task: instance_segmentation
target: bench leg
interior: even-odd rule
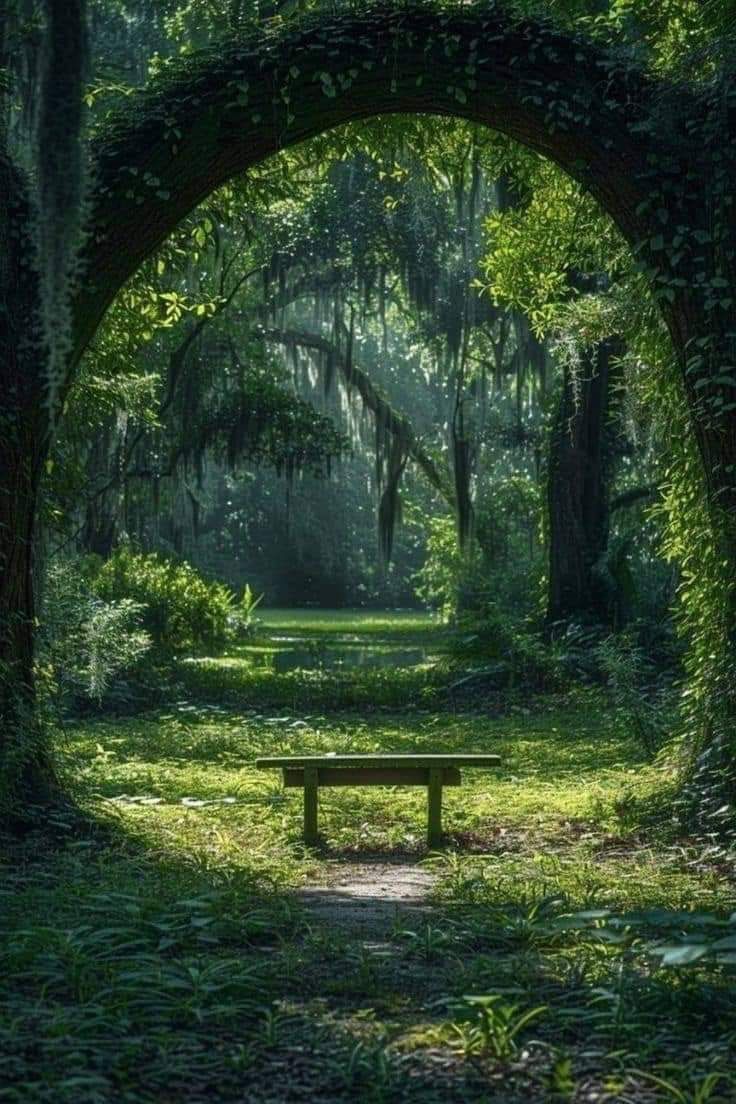
[[[318,772],[316,767],[306,767],[304,771],[304,842],[308,845],[315,845],[318,841]]]
[[[437,848],[441,846],[442,838],[442,768],[430,768],[428,788],[428,828],[427,841],[430,848]]]

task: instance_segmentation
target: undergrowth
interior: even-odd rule
[[[74,724],[65,734],[66,775],[78,801],[101,826],[85,837],[71,831],[52,847],[43,831],[3,849],[0,897],[0,1101],[98,1104],[173,1101],[515,1101],[734,1102],[736,1003],[733,996],[736,906],[731,868],[660,820],[659,832],[644,831],[634,813],[648,802],[665,809],[673,780],[597,693],[507,702],[500,716],[451,710],[415,694],[423,673],[380,671],[392,689],[382,709],[365,709],[367,683],[354,673],[343,674],[361,708],[336,708],[348,695],[316,680],[311,700],[295,705],[292,682],[279,705],[261,703],[255,682],[240,702],[184,692],[160,709],[135,717],[102,717]],[[445,791],[446,851],[428,857],[423,843],[426,812],[422,789],[340,789],[321,792],[322,847],[311,853],[301,843],[301,795],[252,765],[258,753],[378,751],[497,751],[503,759],[498,771],[464,771],[463,786]],[[437,878],[426,910],[401,914],[375,939],[307,911],[294,891],[377,857],[386,865],[424,861]]]

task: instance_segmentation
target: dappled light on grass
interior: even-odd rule
[[[615,824],[614,805],[637,793],[643,795],[662,780],[661,772],[643,762],[639,748],[616,730],[612,717],[596,718],[592,699],[586,720],[581,709],[548,703],[532,716],[527,707],[514,707],[502,718],[488,719],[478,714],[455,714],[432,710],[357,716],[326,711],[224,712],[184,704],[142,717],[91,722],[68,736],[69,753],[81,759],[88,786],[106,797],[141,794],[174,802],[193,795],[206,800],[235,796],[239,803],[275,800],[298,828],[301,795],[281,790],[277,780],[252,768],[257,755],[340,752],[493,752],[502,755],[502,766],[491,773],[466,774],[463,786],[446,794],[448,832],[483,832],[528,815],[530,826],[557,825],[561,819],[591,816]],[[397,830],[422,832],[424,796],[421,792],[349,789],[322,793],[326,832],[354,839],[355,825],[367,821],[377,835],[375,843],[395,843]]]

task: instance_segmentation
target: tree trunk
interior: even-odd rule
[[[618,351],[613,341],[607,341],[584,354],[577,375],[566,367],[560,404],[551,435],[547,487],[549,527],[549,566],[547,619],[550,624],[571,619],[605,622],[610,618],[609,596],[603,579],[595,570],[606,550],[609,532],[610,428],[612,358]]]
[[[685,700],[685,711],[696,755],[685,784],[686,811],[694,815],[694,828],[700,832],[734,838],[736,797],[736,418],[733,407],[736,384],[736,330],[729,299],[718,315],[712,308],[683,319],[680,347],[688,412],[702,467],[703,484],[711,533],[694,533],[684,566],[685,580],[684,620],[691,641],[688,659],[688,694]],[[729,273],[729,296],[736,290],[736,273]]]
[[[21,822],[31,805],[47,801],[55,788],[54,773],[37,717],[34,678],[34,631],[33,562],[40,478],[47,450],[48,422],[42,383],[43,353],[39,337],[37,280],[27,260],[32,255],[27,208],[22,181],[0,148],[0,420],[0,823]]]
[[[13,822],[27,819],[29,807],[48,800],[56,788],[50,757],[37,715],[34,669],[35,612],[34,607],[34,552],[36,531],[40,460],[35,417],[13,418],[14,424],[0,439],[0,818]],[[10,392],[2,385],[3,395]]]

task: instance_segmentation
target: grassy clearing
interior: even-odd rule
[[[253,665],[248,656],[241,655],[195,660],[181,666],[177,676],[181,694],[204,698],[213,703],[225,703],[242,709],[257,701],[259,706],[299,712],[315,709],[332,711],[354,709],[404,708],[408,703],[419,703],[428,706],[436,701],[443,683],[430,664],[392,668],[388,667],[351,669],[317,668],[301,668],[281,673],[270,666]]]
[[[254,695],[262,686],[240,682],[241,704],[213,704],[207,680],[165,709],[137,717],[81,723],[66,733],[65,754],[78,798],[106,824],[106,831],[50,846],[43,834],[5,853],[1,894],[0,1101],[102,1104],[111,1101],[504,1101],[735,1101],[736,1004],[729,951],[703,953],[689,966],[664,967],[657,945],[706,947],[735,937],[733,881],[685,841],[668,842],[645,836],[632,823],[632,808],[669,784],[595,696],[515,706],[499,717],[442,711],[435,701],[352,711],[336,710],[329,686],[306,706],[264,707]],[[427,858],[424,851],[425,796],[415,790],[326,790],[319,815],[326,846],[310,854],[301,845],[301,797],[251,765],[258,753],[346,751],[499,751],[504,763],[498,772],[466,772],[463,788],[446,790],[447,853]],[[399,916],[379,940],[366,940],[303,910],[292,892],[307,882],[329,882],[336,870],[378,852],[395,862],[427,860],[437,877],[431,909],[422,916]]]
[[[353,635],[361,641],[380,639],[398,643],[434,635],[441,626],[435,614],[414,610],[404,611],[324,610],[287,609],[271,610],[259,608],[257,616],[269,633],[294,635],[300,638],[317,635],[326,636],[335,643]]]
[[[259,611],[262,628],[257,642],[239,646],[228,655],[214,658],[195,658],[179,666],[178,685],[182,695],[242,708],[256,702],[260,707],[298,711],[403,708],[409,703],[430,706],[438,700],[444,682],[430,661],[403,666],[402,648],[419,647],[434,654],[442,651],[447,633],[434,615],[414,611],[385,613],[344,610],[286,610]],[[335,668],[330,659],[336,654],[368,649],[388,661],[394,648],[397,655],[397,666],[385,662],[379,666]],[[296,645],[304,652],[305,664],[288,671],[268,662]]]

